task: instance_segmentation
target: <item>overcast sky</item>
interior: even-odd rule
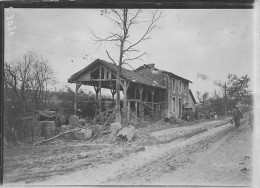
[[[149,56],[144,57],[142,61],[137,61],[131,62],[131,67],[136,68],[144,64],[154,63],[156,68],[171,72],[192,81],[191,88],[194,94],[198,91],[213,91],[215,87],[212,81],[217,80],[225,81],[229,72],[241,76],[247,74],[252,78],[254,73],[252,73],[254,50],[254,10],[215,10],[211,9],[195,10],[189,9],[185,10],[175,9],[169,9],[167,10],[162,10],[162,16],[158,23],[158,27],[151,32],[151,40],[146,41],[139,46],[139,49],[144,52],[149,52]],[[12,20],[15,28],[13,37],[8,35],[9,31],[5,28],[5,61],[11,61],[20,57],[29,50],[33,50],[47,58],[55,71],[57,79],[60,84],[57,89],[64,87],[69,77],[98,58],[111,62],[105,53],[107,49],[115,59],[118,59],[118,49],[114,44],[108,43],[104,44],[99,47],[91,38],[91,30],[102,36],[116,29],[112,22],[100,14],[100,10],[96,9],[13,9],[11,13],[15,16]],[[146,25],[134,28],[131,32],[131,36],[135,39],[143,33]],[[197,73],[202,73],[209,77],[207,80],[197,79]],[[147,20],[152,10],[145,10],[142,19]],[[69,84],[74,90],[75,84]],[[8,20],[4,21],[7,27]]]

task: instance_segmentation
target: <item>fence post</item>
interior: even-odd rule
[[[34,119],[32,119],[31,124],[31,130],[32,142],[34,142],[34,134],[35,130],[34,132],[35,125],[34,121],[35,123]]]

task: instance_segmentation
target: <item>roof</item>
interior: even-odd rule
[[[122,67],[121,70],[121,77],[130,81],[141,84],[148,85],[160,88],[166,88],[154,80],[137,71],[133,71],[126,69]],[[96,64],[102,64],[102,65],[107,67],[113,71],[116,72],[118,71],[118,66],[115,64],[110,63],[103,60],[97,59],[96,60],[81,70],[71,76],[68,80],[69,83],[71,83],[75,82],[78,77],[79,77],[84,73],[91,70],[92,68],[96,66]]]
[[[197,103],[193,94],[190,88],[189,90],[189,94],[190,94],[192,99],[195,105]]]
[[[140,71],[140,70],[148,68],[155,71],[160,71],[160,72],[169,76],[184,80],[185,81],[192,83],[191,81],[187,79],[172,73],[167,71],[162,70],[152,67],[149,66],[151,65],[147,65],[145,64],[141,66],[134,71]]]

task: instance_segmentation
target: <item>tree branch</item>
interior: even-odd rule
[[[138,59],[139,59],[146,54],[148,53],[146,52],[145,52],[140,55],[133,58],[130,58],[123,60],[123,61],[122,65],[123,64],[127,61]]]
[[[114,60],[110,55],[107,50],[106,52],[108,56],[113,62],[116,66],[116,64]]]
[[[155,24],[159,19],[161,17],[161,13],[157,16],[156,16],[158,11],[157,9],[153,15],[151,22],[147,29],[143,35],[138,41],[126,48],[126,50],[124,50],[124,52],[128,51],[128,50],[137,45],[142,41],[149,39],[150,39],[150,37],[146,37],[155,27],[156,25]]]

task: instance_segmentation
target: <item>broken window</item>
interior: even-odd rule
[[[181,81],[179,81],[178,86],[178,90],[180,94],[181,92]]]
[[[116,76],[113,74],[111,74],[111,79],[116,79]]]
[[[172,84],[172,91],[175,92],[175,79],[173,77]]]
[[[105,78],[110,79],[109,75],[109,71],[107,71],[107,77]]]
[[[176,101],[174,96],[172,99],[172,111],[175,112],[176,110]]]
[[[101,67],[101,79],[104,79],[104,69],[105,68]]]
[[[98,68],[92,72],[91,73],[91,79],[99,79],[99,68]]]

